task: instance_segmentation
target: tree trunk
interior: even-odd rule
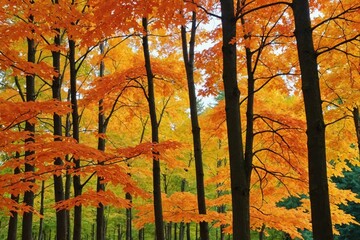
[[[236,37],[236,18],[234,14],[234,0],[221,0],[222,25],[223,39],[223,45],[222,49],[223,55],[223,77],[225,97],[226,118],[230,164],[230,172],[232,199],[232,209],[233,217],[232,221],[233,229],[233,239],[250,240],[249,194],[249,177],[250,167],[245,162],[243,149],[241,124],[240,119],[240,109],[239,102],[240,94],[237,83],[237,72],[236,43],[232,42]]]
[[[105,238],[105,222],[104,209],[104,205],[100,202],[98,208],[97,206],[96,222],[97,226],[96,233],[96,239],[99,240],[104,240]],[[103,133],[104,128],[100,125],[103,125],[104,116],[102,112],[102,100],[100,100],[99,104],[99,133]],[[105,185],[101,183],[102,179],[104,179],[100,176],[98,176],[97,179],[97,192],[101,191],[105,191]],[[103,137],[99,137],[98,140],[98,149],[102,151],[106,150],[105,149],[105,140]],[[104,164],[100,163],[98,164],[102,165]]]
[[[177,224],[175,221],[174,226],[174,233],[173,231],[174,240],[177,240]]]
[[[75,44],[74,40],[69,39],[69,52],[70,74],[70,91],[71,97],[72,115],[73,137],[79,143],[79,118],[77,100],[77,91],[76,78],[77,72],[75,63]],[[73,240],[81,240],[82,216],[82,206],[80,205],[74,207],[74,213],[73,236]],[[80,177],[77,173],[73,177],[74,196],[76,197],[82,195],[82,186],[80,181]],[[75,171],[80,168],[80,159],[73,159],[75,166]]]
[[[99,102],[98,123],[98,131],[99,135],[98,140],[98,150],[103,151],[105,151],[105,140],[103,136],[100,135],[106,133],[106,129],[105,118],[103,110],[103,102],[102,98]],[[97,228],[96,232],[97,240],[104,240],[106,235],[105,230],[105,225],[104,206],[101,202],[97,209],[97,213],[96,218]],[[100,182],[103,180],[103,177],[99,176],[97,178],[97,192],[101,191],[105,191],[105,185]],[[100,77],[103,77],[104,75],[105,66],[103,61],[101,61],[100,66]],[[100,53],[103,54],[104,52],[104,45],[103,41],[100,45]],[[103,162],[99,162],[100,165],[103,165]]]
[[[151,67],[150,54],[148,43],[148,22],[147,18],[143,18],[142,23],[144,30],[145,34],[142,38],[145,63],[146,70],[148,83],[148,94],[147,98],[149,106],[152,134],[152,143],[156,145],[159,141],[158,136],[158,125],[156,113],[155,99],[153,78],[154,78]],[[157,240],[164,240],[164,235],[163,220],[162,209],[161,186],[161,177],[160,164],[159,153],[155,150],[153,153],[153,193],[154,203],[155,223],[155,227]]]
[[[144,240],[145,238],[145,233],[144,228],[141,228],[138,233],[139,236],[139,240]]]
[[[179,231],[179,240],[184,240],[185,232],[185,227],[184,222],[181,222],[179,228],[180,228]]]
[[[23,214],[22,231],[22,240],[32,240],[32,234],[33,212],[26,212]],[[26,75],[26,101],[31,102],[35,101],[35,75]],[[30,150],[25,150],[25,172],[34,172],[34,166],[32,162],[31,156],[35,153]],[[35,44],[34,39],[29,39],[28,37],[27,41],[28,49],[28,62],[35,63]],[[35,125],[26,120],[25,127],[25,131],[29,131],[30,135],[25,141],[25,145],[34,142]],[[32,190],[24,192],[24,203],[29,206],[33,208],[34,200],[34,192]],[[33,17],[32,14],[29,18],[29,22],[33,22]],[[28,180],[34,184],[35,184],[35,179]]]
[[[353,116],[355,129],[356,133],[357,140],[357,144],[359,155],[360,157],[360,122],[359,111],[358,107],[354,107],[352,112]]]
[[[190,223],[187,223],[186,226],[186,232],[187,240],[191,240],[191,227]]]
[[[126,240],[132,240],[132,208],[126,208]],[[125,198],[131,202],[132,202],[132,195],[130,193],[126,193],[125,196]]]
[[[198,118],[197,105],[197,101],[194,80],[194,49],[195,45],[196,23],[196,14],[197,13],[193,12],[192,20],[192,24],[190,38],[189,49],[188,51],[187,42],[186,31],[185,26],[181,26],[182,47],[188,85],[188,92],[190,104],[190,109],[191,121],[193,140],[193,145],[195,161],[196,175],[197,197],[199,215],[200,214],[206,215],[205,191],[204,182],[204,177],[202,157],[202,151],[200,129]],[[205,222],[200,222],[200,240],[208,240],[209,238],[208,223],[204,221]]]
[[[223,231],[225,227],[226,226],[222,224],[219,228],[220,234],[220,240],[224,240],[225,239],[225,235]],[[220,213],[225,213],[226,207],[224,204],[221,205],[217,207],[217,212]],[[217,166],[218,168],[222,166],[222,164],[223,160],[219,159],[217,161]],[[217,190],[217,197],[219,197],[223,196],[223,191],[219,190]],[[217,187],[218,188],[224,184],[218,182]],[[225,162],[224,160],[224,164],[225,166]]]
[[[61,101],[61,86],[60,63],[60,51],[52,51],[53,62],[53,66],[54,70],[59,74],[53,77],[52,92],[52,98]],[[57,240],[61,240],[66,239],[66,237],[68,230],[66,223],[66,210],[62,210],[56,211],[56,234]],[[57,172],[57,173],[53,175],[54,185],[55,203],[57,203],[64,200],[64,194],[63,178],[61,173]],[[62,131],[62,123],[61,116],[55,113],[53,114],[54,134],[54,141],[61,141]],[[57,34],[54,39],[54,43],[56,46],[60,46],[61,42],[59,29],[54,29]],[[59,157],[54,159],[54,164],[59,167],[63,165],[63,160]],[[55,0],[55,4],[58,4],[58,0]]]
[[[168,222],[165,227],[165,235],[167,240],[171,240],[172,238],[172,227],[173,223],[172,222]]]
[[[72,178],[70,174],[66,170],[65,181],[65,188],[64,199],[66,200],[70,198],[71,186]],[[71,238],[71,225],[70,214],[70,210],[65,210],[66,220],[66,227],[67,231],[66,240],[70,240]],[[71,136],[70,132],[71,124],[70,118],[70,114],[67,114],[66,118],[65,129],[65,135],[66,137],[70,137]],[[66,155],[65,157],[65,161],[69,162],[70,160],[69,155]],[[69,103],[70,99],[70,88],[68,91],[68,95],[67,100]]]
[[[65,193],[64,198],[65,200],[70,198],[71,182],[72,179],[70,174],[67,173],[65,177]],[[66,222],[66,230],[67,228],[66,238],[64,239],[69,240],[71,239],[71,233],[70,228],[71,230],[70,210],[66,210],[65,212]]]
[[[264,239],[265,235],[264,237],[265,233],[264,235],[265,228],[265,224],[263,224],[260,230],[259,235],[259,240],[264,240]]]
[[[17,238],[17,229],[18,217],[18,213],[15,211],[11,211],[11,215],[9,220],[8,231],[8,235],[7,240],[16,240]],[[12,200],[18,203],[19,201],[19,195],[13,195],[12,193],[11,198]],[[20,168],[16,167],[14,170],[14,173],[15,175],[20,173]],[[18,159],[20,156],[19,152],[16,152],[16,158]]]
[[[40,202],[40,210],[39,212],[42,216],[44,213],[44,201],[45,185],[45,181],[43,180],[41,185]],[[38,240],[40,240],[44,239],[43,219],[44,218],[40,218],[39,227],[39,231]]]
[[[313,42],[309,6],[308,0],[294,0],[292,6],[295,19],[295,35],[297,43],[297,47],[301,72],[302,82],[302,87],[307,125],[307,135],[308,139],[307,143],[308,151],[309,177],[312,227],[314,240],[332,240],[333,236],[330,209],[326,163],[325,126],[322,111],[322,105],[317,66],[317,57],[313,46]]]
[[[245,165],[245,176],[246,186],[248,190],[247,196],[251,193],[249,193],[251,177],[253,157],[253,152],[254,130],[254,104],[255,84],[254,73],[252,61],[252,57],[253,53],[249,47],[245,46],[246,65],[248,78],[248,84],[247,88],[248,94],[247,98],[246,121],[245,151],[244,155]],[[250,37],[247,32],[244,37],[245,42]],[[248,197],[247,207],[249,211],[250,201]],[[241,22],[244,26],[245,22],[243,17],[241,18]]]
[[[179,240],[184,240],[185,234],[185,226],[184,222],[180,222],[179,229],[180,227],[179,232]],[[186,183],[186,179],[183,178],[181,182],[181,192],[184,192],[185,190]]]

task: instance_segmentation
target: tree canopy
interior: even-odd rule
[[[359,177],[360,121],[358,112],[360,81],[360,3],[351,0],[319,1],[296,0],[292,1],[236,0],[137,0],[131,1],[71,0],[0,0],[2,8],[0,14],[0,239],[7,239],[94,239],[154,239],[222,239],[231,234],[234,239],[265,239],[269,236],[280,236],[284,239],[306,238],[304,231],[313,232],[315,240],[326,230],[329,235],[344,239],[358,231],[359,217],[355,212],[359,207]],[[324,211],[319,209],[319,202],[323,203]]]

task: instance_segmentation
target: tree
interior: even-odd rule
[[[23,216],[22,239],[25,240],[32,240],[32,232],[33,212],[26,212]],[[26,101],[29,102],[35,101],[35,74],[30,74],[26,76]],[[28,53],[28,63],[35,63],[35,51],[36,53],[35,44],[35,40],[29,36],[27,39],[28,50],[27,55]],[[33,172],[35,169],[34,163],[32,163],[32,156],[35,152],[31,150],[25,150],[25,161],[26,159],[25,168],[25,172]],[[29,121],[26,121],[25,126],[25,131],[27,131],[31,134],[25,140],[25,144],[32,143],[34,140],[35,124]],[[32,190],[24,192],[24,201],[28,206],[33,207],[34,201],[34,192]],[[29,17],[29,23],[31,23],[35,20],[31,14]],[[34,183],[36,179],[31,179],[30,182]]]
[[[147,100],[149,105],[149,109],[150,117],[152,138],[151,139],[153,145],[154,143],[154,150],[152,150],[153,158],[153,190],[155,222],[156,230],[156,236],[158,240],[164,240],[164,234],[162,210],[161,187],[161,178],[159,152],[156,151],[156,146],[159,142],[158,132],[159,124],[157,119],[155,101],[154,89],[154,85],[153,81],[154,77],[152,70],[150,58],[150,53],[148,41],[148,21],[146,17],[142,18],[142,23],[144,30],[144,35],[142,38],[143,50],[145,62],[146,73],[148,84]]]
[[[53,67],[57,74],[53,76],[52,93],[52,98],[61,101],[61,83],[62,81],[60,71],[60,61],[61,63],[60,54],[60,50],[52,51]],[[66,222],[66,210],[61,210],[56,212],[56,218],[57,222],[56,227],[56,236],[58,240],[65,239],[68,234],[68,226]],[[64,189],[62,173],[58,171],[58,172],[53,175],[54,183],[55,203],[60,202],[65,199],[65,193]],[[62,131],[62,120],[60,114],[53,113],[54,139],[56,141],[61,141]],[[54,43],[55,47],[59,48],[61,44],[61,38],[59,29],[55,29],[56,34],[54,38]],[[61,167],[63,165],[63,161],[60,156],[54,159],[54,165]],[[57,0],[53,4],[60,4]]]
[[[292,3],[295,25],[295,35],[297,42],[297,46],[302,79],[302,87],[306,116],[308,142],[307,140],[308,153],[309,175],[309,182],[312,222],[312,226],[314,239],[333,239],[332,224],[331,220],[328,185],[327,175],[325,137],[325,125],[323,117],[321,96],[318,76],[316,55],[313,44],[310,15],[309,4],[307,0],[296,0]]]
[[[141,228],[139,238],[148,239],[158,235],[162,238],[216,238],[216,230],[221,229],[222,237],[233,234],[233,238],[274,236],[301,237],[300,229],[311,229],[307,163],[306,119],[300,81],[299,60],[296,50],[292,7],[299,9],[299,2],[267,1],[216,1],[210,0],[188,1],[157,0],[117,1],[1,1],[3,7],[0,13],[0,198],[0,226],[2,230],[11,212],[8,236],[13,239],[16,235],[16,216],[32,212],[32,236],[49,238],[70,239],[70,223],[74,223],[74,214],[67,214],[64,222],[63,213],[76,210],[77,231],[74,238],[95,236],[114,239],[124,237],[126,224],[127,239],[131,239],[131,228]],[[358,160],[357,140],[353,128],[359,96],[358,50],[359,46],[358,2],[343,0],[328,4],[313,1],[309,7],[313,14],[311,20],[316,67],[321,95],[321,111],[326,135],[327,174],[333,179],[347,174]],[[355,219],[344,211],[346,205],[360,202],[349,189],[341,189],[330,181],[329,185],[332,226],[355,224]],[[297,207],[288,209],[277,204],[287,198],[300,199]],[[27,101],[27,80],[33,77],[35,101]],[[32,207],[19,200],[27,192],[32,192],[35,198]],[[34,41],[35,59],[28,61],[28,40]],[[27,122],[37,126],[33,132],[24,131]],[[77,188],[70,188],[70,177],[75,177]],[[231,164],[218,165],[218,161],[230,159]],[[96,51],[105,41],[104,53]],[[196,114],[196,102],[204,102]],[[25,163],[35,167],[30,172],[25,167]],[[160,223],[166,222],[166,237]],[[164,180],[164,191],[160,186],[160,175]],[[0,231],[0,238],[6,238],[6,231]],[[205,222],[211,225],[207,234]],[[194,154],[197,164],[189,164],[193,159]],[[208,96],[217,100],[208,103]],[[153,188],[157,194],[151,198]],[[97,231],[94,221],[97,214]],[[66,175],[65,186],[62,177]],[[44,190],[38,185],[44,183]]]
[[[185,26],[181,26],[181,34],[183,55],[186,72],[188,83],[188,87],[190,106],[191,123],[192,127],[194,153],[196,169],[197,195],[198,197],[198,204],[199,214],[206,214],[205,192],[204,181],[204,177],[202,155],[202,148],[201,143],[200,128],[198,120],[198,108],[195,88],[194,77],[194,51],[195,45],[196,23],[196,12],[192,12],[192,20],[190,33],[190,37],[189,50],[187,44],[186,30]],[[200,238],[204,240],[209,238],[208,223],[203,221],[200,224]]]
[[[105,118],[103,106],[103,99],[100,99],[99,103],[98,114],[98,135],[99,133],[98,142],[98,150],[103,151],[105,151],[105,141],[104,136],[101,136],[106,133],[106,125]],[[97,240],[104,240],[106,235],[105,230],[105,225],[104,206],[101,202],[97,208],[96,223],[97,228],[96,231]],[[104,177],[98,176],[97,181],[97,192],[105,190],[105,186],[102,182]],[[102,77],[104,76],[105,67],[103,61],[100,62],[99,76]],[[104,44],[103,42],[99,45],[100,49],[100,53],[104,55]],[[104,164],[101,162],[99,162],[99,164]]]
[[[77,74],[75,54],[76,49],[75,44],[75,39],[69,39],[69,53],[70,75],[70,89],[72,112],[72,135],[75,140],[79,143],[79,118],[77,98]],[[82,208],[81,204],[75,207],[74,212],[73,238],[74,240],[77,239],[77,240],[81,239]],[[80,175],[74,175],[73,178],[74,196],[76,197],[82,195],[82,185],[80,181]],[[80,169],[80,159],[72,158],[75,165],[75,169]]]
[[[233,226],[233,237],[236,239],[250,239],[250,227],[249,204],[249,193],[250,189],[249,182],[251,168],[245,161],[243,151],[242,134],[240,116],[239,98],[240,94],[237,83],[237,64],[236,44],[234,40],[236,37],[236,19],[234,7],[234,2],[231,0],[221,0],[222,27],[223,39],[222,38],[223,64],[223,77],[225,97],[226,120],[228,139],[230,163],[230,171],[232,198]]]

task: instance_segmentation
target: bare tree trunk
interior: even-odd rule
[[[71,175],[67,173],[65,177],[65,193],[64,198],[65,200],[70,198],[71,180],[72,180]],[[71,239],[71,223],[70,214],[70,210],[66,210],[65,212],[66,222],[66,230],[67,228],[66,238],[64,239],[69,240]],[[68,158],[67,156],[66,158]]]
[[[185,232],[185,226],[184,222],[181,222],[179,228],[180,228],[179,231],[179,240],[184,240]]]
[[[144,240],[145,238],[145,232],[144,228],[141,228],[138,233],[139,233],[139,240]]]
[[[11,211],[11,215],[9,221],[8,229],[8,233],[7,240],[16,240],[17,238],[17,229],[18,217],[18,213],[15,211]],[[19,195],[13,195],[12,193],[11,198],[12,200],[18,203],[19,201]],[[14,173],[15,175],[20,173],[20,168],[16,167],[14,170]],[[18,159],[20,156],[19,152],[16,152],[16,158]]]
[[[23,214],[22,231],[22,240],[32,240],[32,234],[33,212],[26,212]],[[26,75],[26,101],[31,102],[35,101],[35,75]],[[33,172],[35,168],[32,162],[32,156],[34,152],[30,150],[25,150],[25,172]],[[34,39],[29,39],[28,37],[27,41],[28,49],[28,62],[35,63],[35,44]],[[26,140],[25,138],[25,144],[29,143],[34,142],[35,125],[26,120],[25,127],[25,131],[29,131],[30,135]],[[24,192],[24,203],[29,206],[33,208],[34,200],[34,192],[32,190]],[[33,17],[34,16],[30,15],[29,22],[33,22]],[[34,184],[35,184],[35,179],[28,180]]]
[[[188,51],[187,42],[186,31],[185,26],[181,26],[182,45],[184,62],[186,71],[188,86],[188,92],[190,104],[190,110],[192,130],[193,140],[193,145],[195,161],[196,175],[197,196],[198,208],[199,214],[203,214],[206,215],[205,190],[204,183],[204,177],[202,155],[202,151],[200,129],[198,118],[197,105],[197,101],[194,80],[194,49],[195,45],[196,23],[196,14],[197,13],[193,12],[192,20],[192,24],[190,36],[189,50]],[[200,239],[205,240],[209,239],[208,223],[204,221],[200,223]]]
[[[64,199],[66,200],[70,198],[71,186],[72,178],[70,174],[66,170],[65,181],[65,186]],[[70,210],[65,210],[66,224],[67,233],[66,234],[66,240],[70,240],[71,238],[71,227]],[[66,137],[70,137],[71,136],[70,133],[71,124],[70,119],[70,114],[67,114],[66,118],[65,129],[65,135]],[[66,155],[65,157],[65,161],[69,162],[70,160],[69,155]],[[70,90],[69,88],[67,100],[69,103],[70,99]]]
[[[233,218],[232,222],[233,228],[233,239],[250,240],[249,190],[249,174],[251,171],[251,165],[249,166],[245,160],[242,139],[242,133],[240,117],[240,108],[239,104],[240,92],[237,83],[237,72],[236,43],[232,41],[236,38],[236,17],[234,11],[234,0],[221,0],[222,25],[223,39],[223,45],[222,49],[223,55],[223,77],[225,97],[226,120],[227,126],[228,143],[230,160],[230,170],[232,201],[232,208]]]
[[[308,0],[294,0],[292,5],[295,21],[295,34],[297,45],[302,81],[302,89],[304,100],[305,110],[307,125],[307,133],[308,139],[307,143],[308,151],[309,177],[312,227],[314,240],[333,240],[332,224],[329,200],[329,196],[327,174],[326,164],[325,127],[322,110],[322,105],[319,81],[317,59],[313,44],[309,5]]]
[[[98,110],[99,108],[98,117],[98,131],[99,135],[98,140],[98,150],[103,151],[105,151],[105,140],[103,136],[100,135],[106,133],[106,127],[105,118],[103,110],[103,102],[102,98],[99,102],[99,105]],[[96,219],[97,228],[96,232],[97,240],[104,240],[106,235],[105,230],[105,225],[104,206],[101,202],[97,208],[97,212]],[[103,177],[99,176],[97,178],[97,192],[101,191],[105,191],[105,185],[100,182],[103,180]],[[105,66],[103,61],[101,61],[100,66],[100,77],[103,77],[104,75]],[[102,55],[104,52],[104,44],[103,41],[100,45],[100,51]],[[99,162],[100,165],[103,165],[103,162]]]
[[[179,240],[184,240],[185,234],[185,226],[184,222],[180,222],[179,229],[180,227],[179,232]],[[186,183],[186,179],[182,179],[181,184],[181,192],[184,192],[185,190]]]
[[[40,210],[39,212],[42,216],[44,213],[44,201],[45,185],[45,181],[42,181],[41,185],[40,202]],[[44,223],[43,218],[40,218],[39,227],[39,231],[38,240],[42,240],[45,239],[44,236],[43,221]]]
[[[358,107],[354,107],[352,112],[353,116],[355,129],[356,133],[357,140],[357,144],[359,155],[360,157],[360,122],[359,111]]]
[[[131,208],[126,208],[126,240],[132,240],[132,208],[130,207]],[[125,198],[131,202],[132,202],[132,197],[130,193],[126,193]]]
[[[52,51],[53,62],[53,66],[54,70],[59,74],[53,77],[52,92],[52,98],[61,101],[61,86],[60,63],[60,51]],[[57,240],[65,240],[68,230],[66,223],[66,210],[65,209],[56,211],[56,234]],[[62,174],[57,172],[57,173],[53,175],[54,187],[55,203],[57,203],[64,200],[64,194],[63,178]],[[55,113],[53,115],[53,122],[54,128],[53,132],[55,141],[61,141],[62,131],[62,123],[61,116]],[[59,29],[55,29],[56,35],[54,39],[54,43],[56,46],[60,46],[61,42]],[[54,161],[55,166],[63,166],[62,158],[58,157]],[[58,5],[58,0],[55,0],[54,3]]]
[[[148,22],[147,18],[143,18],[142,23],[144,30],[145,34],[142,38],[145,63],[146,70],[148,82],[148,94],[147,98],[149,106],[151,124],[152,134],[152,141],[155,145],[159,142],[158,133],[158,125],[156,113],[155,99],[153,78],[154,78],[151,67],[150,54],[148,43]],[[153,150],[153,192],[154,202],[155,224],[156,234],[157,240],[164,240],[164,236],[163,219],[162,210],[161,187],[161,175],[160,164],[159,153]]]
[[[187,223],[186,226],[186,232],[187,240],[191,240],[191,227],[190,223]]]
[[[223,231],[225,227],[224,225],[220,225],[219,229],[220,233],[220,240],[224,240],[225,239],[225,235]],[[225,210],[226,206],[224,205],[222,205],[217,207],[217,212],[220,213],[225,213]],[[218,168],[222,166],[222,164],[223,160],[219,159],[217,161],[217,166]],[[223,195],[223,192],[221,190],[217,190],[217,197],[219,197]],[[217,186],[217,188],[221,186],[222,185],[223,185],[222,183],[218,183]],[[224,160],[224,164],[225,166],[225,162]],[[219,145],[220,147],[220,144]]]
[[[77,72],[75,64],[76,64],[75,57],[75,41],[70,39],[69,42],[69,51],[70,73],[70,89],[71,97],[72,115],[73,137],[79,143],[79,118],[77,100],[77,86],[76,82],[77,78]],[[73,236],[73,240],[81,240],[82,216],[82,205],[74,206],[74,213]],[[76,197],[82,195],[82,187],[79,174],[75,174],[73,177],[74,196]],[[75,170],[80,168],[80,159],[73,159],[75,166]]]

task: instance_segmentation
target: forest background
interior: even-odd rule
[[[315,1],[295,0],[291,1],[239,0],[148,0],[118,1],[82,0],[1,0],[0,76],[0,239],[21,239],[200,239],[359,239],[359,151],[360,135],[358,102],[360,78],[360,2],[351,0]]]

